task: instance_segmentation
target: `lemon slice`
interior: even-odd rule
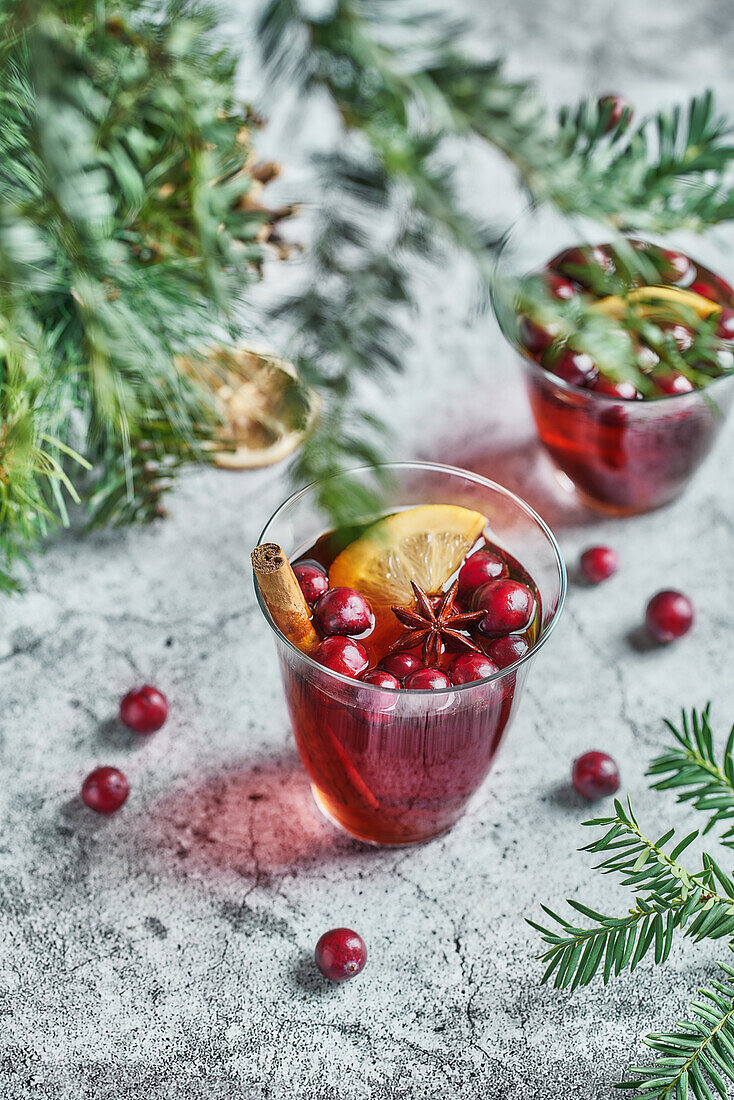
[[[339,554],[329,569],[330,586],[345,586],[355,588],[374,604],[409,604],[413,602],[412,580],[428,593],[438,593],[457,569],[488,523],[487,517],[480,513],[453,505],[425,505],[398,512],[377,522]]]
[[[591,307],[606,315],[618,319],[623,317],[629,305],[640,304],[642,316],[653,318],[660,316],[664,318],[677,308],[687,309],[696,313],[700,318],[704,319],[721,310],[721,306],[692,291],[674,287],[660,286],[645,286],[632,289],[625,298],[616,295],[603,298]]]

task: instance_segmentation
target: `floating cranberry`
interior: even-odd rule
[[[323,934],[316,945],[314,958],[318,968],[325,977],[334,982],[343,982],[359,974],[365,965],[367,957],[366,945],[361,937],[349,928],[335,928]]]
[[[667,328],[667,330],[673,338],[678,351],[683,352],[688,350],[692,347],[694,340],[694,334],[690,328],[680,323],[676,323]]]
[[[454,659],[450,667],[451,682],[455,685],[460,685],[489,677],[499,671],[498,666],[485,655],[477,653],[463,653]]]
[[[645,617],[646,628],[654,640],[662,644],[667,644],[683,636],[690,630],[694,620],[694,610],[691,601],[683,594],[674,590],[663,590],[652,597],[647,606]]]
[[[360,675],[359,679],[363,682],[371,684],[377,687],[384,688],[398,689],[400,686],[400,681],[394,675],[383,668],[373,668],[368,670]]]
[[[507,565],[499,555],[487,550],[479,550],[467,558],[458,575],[459,587],[459,592],[462,597],[469,597],[480,587],[492,580],[507,576],[509,571]]]
[[[327,573],[321,565],[313,561],[305,561],[294,565],[294,572],[306,600],[310,604],[315,603],[329,588]]]
[[[313,655],[317,662],[332,671],[348,677],[355,678],[367,669],[369,663],[367,654],[363,646],[355,640],[341,636],[331,636],[323,640]]]
[[[618,790],[620,781],[618,769],[614,760],[608,754],[598,751],[591,751],[582,755],[574,762],[572,776],[573,785],[578,793],[588,800],[593,801],[613,794]]]
[[[433,668],[421,668],[411,673],[405,681],[405,688],[409,690],[441,690],[451,686],[449,678],[441,670]]]
[[[636,348],[637,360],[641,370],[648,372],[652,370],[659,362],[659,357],[653,349],[646,345],[641,345]]]
[[[558,358],[548,364],[548,369],[569,384],[582,387],[591,385],[596,379],[598,372],[594,362],[588,354],[570,349],[565,349]]]
[[[392,710],[396,707],[398,700],[397,695],[379,692],[366,691],[357,694],[357,704],[369,712],[375,712],[370,716],[372,721],[377,720],[376,716]],[[400,681],[392,674],[382,668],[373,668],[366,671],[359,676],[359,680],[378,688],[397,689],[401,687]]]
[[[591,387],[594,391],[605,395],[625,400],[634,400],[640,397],[639,391],[632,382],[625,380],[621,380],[615,381],[611,379],[600,376],[593,383]]]
[[[560,331],[558,326],[553,323],[542,326],[527,318],[521,318],[519,334],[521,344],[532,354],[540,356],[549,348]]]
[[[409,653],[394,653],[383,658],[380,662],[380,668],[390,673],[400,681],[404,680],[412,673],[424,667],[421,659],[416,655]]]
[[[624,119],[626,125],[630,124],[633,114],[633,110],[630,101],[620,94],[608,94],[599,98],[598,107],[601,112],[608,110],[609,114],[605,128],[606,133],[616,129]]]
[[[120,705],[120,719],[125,726],[140,734],[150,734],[160,729],[165,722],[168,714],[168,704],[164,695],[154,687],[145,685],[129,692],[123,699]]]
[[[547,272],[544,277],[549,292],[551,296],[559,300],[570,300],[577,296],[578,291],[574,284],[562,276],[552,272]]]
[[[535,598],[530,588],[520,582],[510,579],[501,579],[489,583],[481,588],[475,596],[474,605],[476,610],[484,610],[487,614],[478,622],[478,630],[487,636],[502,635],[524,631],[529,626],[535,611]]]
[[[726,301],[731,303],[734,298],[734,289],[725,280],[717,276],[713,276],[712,281],[704,280],[697,280],[692,283],[689,289],[694,292],[711,301],[717,302]]]
[[[586,288],[594,290],[604,276],[614,274],[615,266],[612,256],[600,246],[591,247],[574,247],[567,249],[550,261],[549,267],[569,277]]]
[[[680,283],[693,273],[694,266],[691,260],[683,254],[672,250],[664,249],[660,249],[665,261],[665,265],[661,273],[662,277],[671,282]]]
[[[111,814],[120,808],[127,799],[129,792],[129,784],[124,774],[114,767],[106,766],[101,766],[92,771],[85,779],[81,791],[81,798],[85,805],[100,814]]]
[[[727,340],[734,340],[734,309],[724,308],[719,315],[716,328],[716,335],[722,339]]]
[[[489,656],[499,669],[503,669],[521,659],[530,649],[529,644],[523,635],[508,635],[494,640],[487,648]]]
[[[684,394],[693,391],[694,387],[691,381],[678,371],[672,370],[666,372],[662,372],[654,376],[654,381],[659,392],[666,396],[674,396]]]
[[[318,600],[314,609],[314,616],[323,633],[328,636],[340,635],[355,636],[362,635],[371,628],[374,622],[371,607],[365,598],[354,589],[346,587],[335,587],[326,591]]]
[[[598,584],[612,576],[618,570],[618,556],[614,550],[606,546],[599,545],[587,549],[581,555],[579,563],[580,572],[587,581],[593,584]]]

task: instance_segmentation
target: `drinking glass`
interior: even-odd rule
[[[519,661],[485,679],[440,691],[387,689],[342,676],[316,663],[285,637],[273,620],[255,583],[259,605],[275,636],[288,708],[299,754],[311,782],[314,799],[325,815],[355,838],[379,845],[404,845],[427,840],[452,827],[485,777],[519,705],[529,667],[553,630],[564,603],[566,571],[556,540],[544,521],[525,502],[505,488],[471,472],[430,462],[392,463],[380,468],[386,483],[383,514],[425,504],[451,504],[479,511],[488,517],[488,537],[522,564],[536,585],[540,607],[537,641]],[[259,541],[278,543],[292,561],[308,550],[328,527],[318,505],[318,487],[313,485],[294,494],[280,506],[265,526]],[[342,478],[368,486],[374,472],[367,467],[337,475],[328,491],[337,492]]]

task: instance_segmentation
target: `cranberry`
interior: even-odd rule
[[[363,646],[355,640],[341,636],[334,636],[324,639],[313,654],[314,660],[332,671],[348,677],[355,678],[367,669],[369,663],[367,654]]]
[[[367,957],[366,945],[361,937],[349,928],[335,928],[323,934],[317,943],[314,956],[317,967],[325,977],[334,982],[343,982],[359,974],[365,965]]]
[[[646,372],[651,370],[660,362],[659,357],[653,349],[646,345],[639,345],[636,350],[638,363],[641,369]]]
[[[558,326],[552,323],[544,327],[527,318],[522,318],[520,325],[520,342],[531,354],[540,356],[549,348],[560,331]]]
[[[610,110],[605,129],[606,133],[616,129],[624,119],[626,125],[630,124],[633,114],[632,104],[625,97],[619,94],[608,94],[599,98],[598,105],[600,111]]]
[[[583,286],[593,290],[603,276],[613,274],[615,270],[615,265],[611,256],[602,248],[598,246],[591,247],[574,247],[567,249],[551,260],[549,267],[570,277]]]
[[[660,643],[669,643],[687,633],[694,622],[694,611],[691,601],[683,594],[674,590],[663,590],[652,597],[647,606],[645,617],[646,628],[654,640]]]
[[[551,296],[559,300],[569,300],[577,296],[578,291],[574,284],[564,277],[552,272],[547,272],[544,277],[549,292]]]
[[[688,350],[692,347],[694,340],[694,333],[686,326],[677,322],[666,329],[672,336],[678,351],[683,352]]]
[[[403,681],[413,672],[424,667],[423,663],[419,657],[413,654],[407,653],[396,653],[387,656],[380,661],[380,669],[384,670],[396,677],[399,681]]]
[[[615,551],[608,547],[599,545],[589,548],[581,554],[579,565],[581,573],[586,580],[593,584],[598,584],[612,576],[618,570],[618,557]]]
[[[358,694],[357,699],[358,705],[370,713],[370,720],[377,721],[376,716],[393,710],[399,701],[396,695],[378,692],[366,691]],[[399,689],[401,685],[399,680],[385,669],[374,668],[362,673],[359,677],[360,681],[374,686],[378,688]]]
[[[421,668],[411,673],[405,681],[405,688],[409,690],[440,690],[450,687],[450,680],[441,670],[433,668]]]
[[[529,642],[521,635],[507,635],[507,636],[496,639],[488,646],[487,651],[492,661],[497,665],[499,669],[503,669],[514,663],[524,656],[530,649]]]
[[[329,586],[326,572],[321,565],[313,561],[305,561],[294,565],[294,572],[306,600],[310,604],[314,603],[327,591]]]
[[[639,392],[632,382],[625,380],[614,381],[600,375],[593,383],[591,387],[595,392],[625,400],[634,400],[640,397]]]
[[[454,685],[460,685],[489,677],[499,671],[498,666],[485,655],[477,653],[462,653],[452,661],[450,669],[451,680]]]
[[[459,587],[459,592],[462,597],[467,597],[473,594],[476,589],[492,580],[507,576],[509,571],[507,565],[498,555],[487,550],[479,550],[467,558],[458,575]]]
[[[734,289],[724,280],[716,275],[712,281],[704,280],[697,280],[692,283],[689,289],[707,299],[714,302],[723,301],[731,302],[734,297]]]
[[[614,760],[608,754],[598,751],[591,751],[582,755],[574,762],[572,776],[573,785],[580,795],[591,801],[614,794],[618,790],[620,781],[618,769]]]
[[[666,249],[661,249],[662,254],[666,262],[661,274],[667,281],[679,283],[692,273],[694,265],[688,257],[681,253]]]
[[[722,339],[727,340],[734,340],[734,309],[724,308],[719,315],[716,328],[716,335]]]
[[[562,352],[558,358],[548,364],[548,369],[568,383],[577,386],[587,386],[592,384],[596,379],[598,372],[594,362],[588,354],[581,352],[577,352],[567,348]]]
[[[335,587],[326,591],[319,599],[314,608],[314,616],[323,633],[328,636],[339,635],[359,636],[363,634],[372,627],[374,621],[370,605],[364,597],[354,589],[346,587]]]
[[[535,610],[535,599],[530,587],[511,579],[501,579],[489,583],[481,588],[475,597],[474,606],[476,610],[484,610],[487,614],[478,622],[478,629],[487,636],[510,634],[525,630],[532,620]]]
[[[654,381],[659,392],[667,396],[675,396],[693,391],[694,387],[690,380],[678,371],[671,370],[654,376]]]
[[[140,734],[150,734],[160,729],[165,722],[168,714],[168,704],[164,695],[155,688],[149,685],[145,685],[129,692],[123,699],[120,705],[120,719],[122,723],[132,730]]]
[[[85,779],[81,791],[81,798],[85,805],[96,812],[103,814],[111,814],[120,808],[127,799],[129,792],[129,784],[124,774],[114,767],[106,766],[101,766],[92,771]]]

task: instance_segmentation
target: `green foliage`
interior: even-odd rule
[[[672,827],[655,841],[644,835],[631,809],[614,800],[615,815],[588,821],[585,825],[601,827],[606,831],[582,850],[604,856],[596,869],[621,875],[621,885],[634,891],[634,905],[623,917],[607,916],[574,899],[568,904],[591,923],[582,927],[542,906],[555,928],[529,921],[548,946],[541,958],[548,964],[542,982],[554,978],[555,987],[575,989],[601,974],[604,984],[627,968],[632,972],[646,956],[661,964],[668,958],[676,931],[697,941],[726,938],[734,949],[734,882],[708,853],[702,853],[700,870],[690,872],[679,859],[699,835],[698,829],[676,842]],[[726,1100],[725,1076],[734,1082],[734,968],[719,963],[727,979],[700,991],[703,999],[692,1003],[694,1020],[678,1022],[675,1033],[648,1035],[645,1041],[659,1056],[653,1067],[632,1067],[630,1079],[617,1087],[638,1090],[641,1097],[674,1100],[691,1095],[696,1100],[710,1100],[715,1092]],[[708,708],[683,715],[681,730],[666,722],[678,745],[653,761],[648,774],[660,778],[652,789],[676,789],[682,802],[688,801],[710,818],[702,833],[730,819],[734,796],[733,735],[729,735],[721,765],[717,765]]]
[[[84,485],[94,523],[148,520],[162,512],[161,497],[184,462],[207,457],[206,444],[218,427],[218,416],[210,395],[193,373],[179,371],[175,356],[194,353],[226,333],[235,299],[253,277],[264,253],[257,234],[270,215],[250,202],[253,159],[246,113],[232,100],[234,58],[217,44],[212,13],[183,1],[165,13],[141,0],[103,3],[17,0],[4,7],[0,23],[0,585],[13,586],[7,567],[23,546],[44,535],[52,521],[67,521],[64,493],[74,499],[82,465],[93,468]]]
[[[689,717],[683,712],[680,730],[670,722],[665,722],[679,744],[652,761],[647,775],[656,778],[653,789],[678,791],[678,802],[689,802],[709,818],[703,833],[723,823],[728,826],[721,837],[721,843],[729,847],[734,846],[734,824],[727,825],[734,817],[734,726],[730,732],[721,759],[717,764],[708,706],[700,714],[694,709]]]

